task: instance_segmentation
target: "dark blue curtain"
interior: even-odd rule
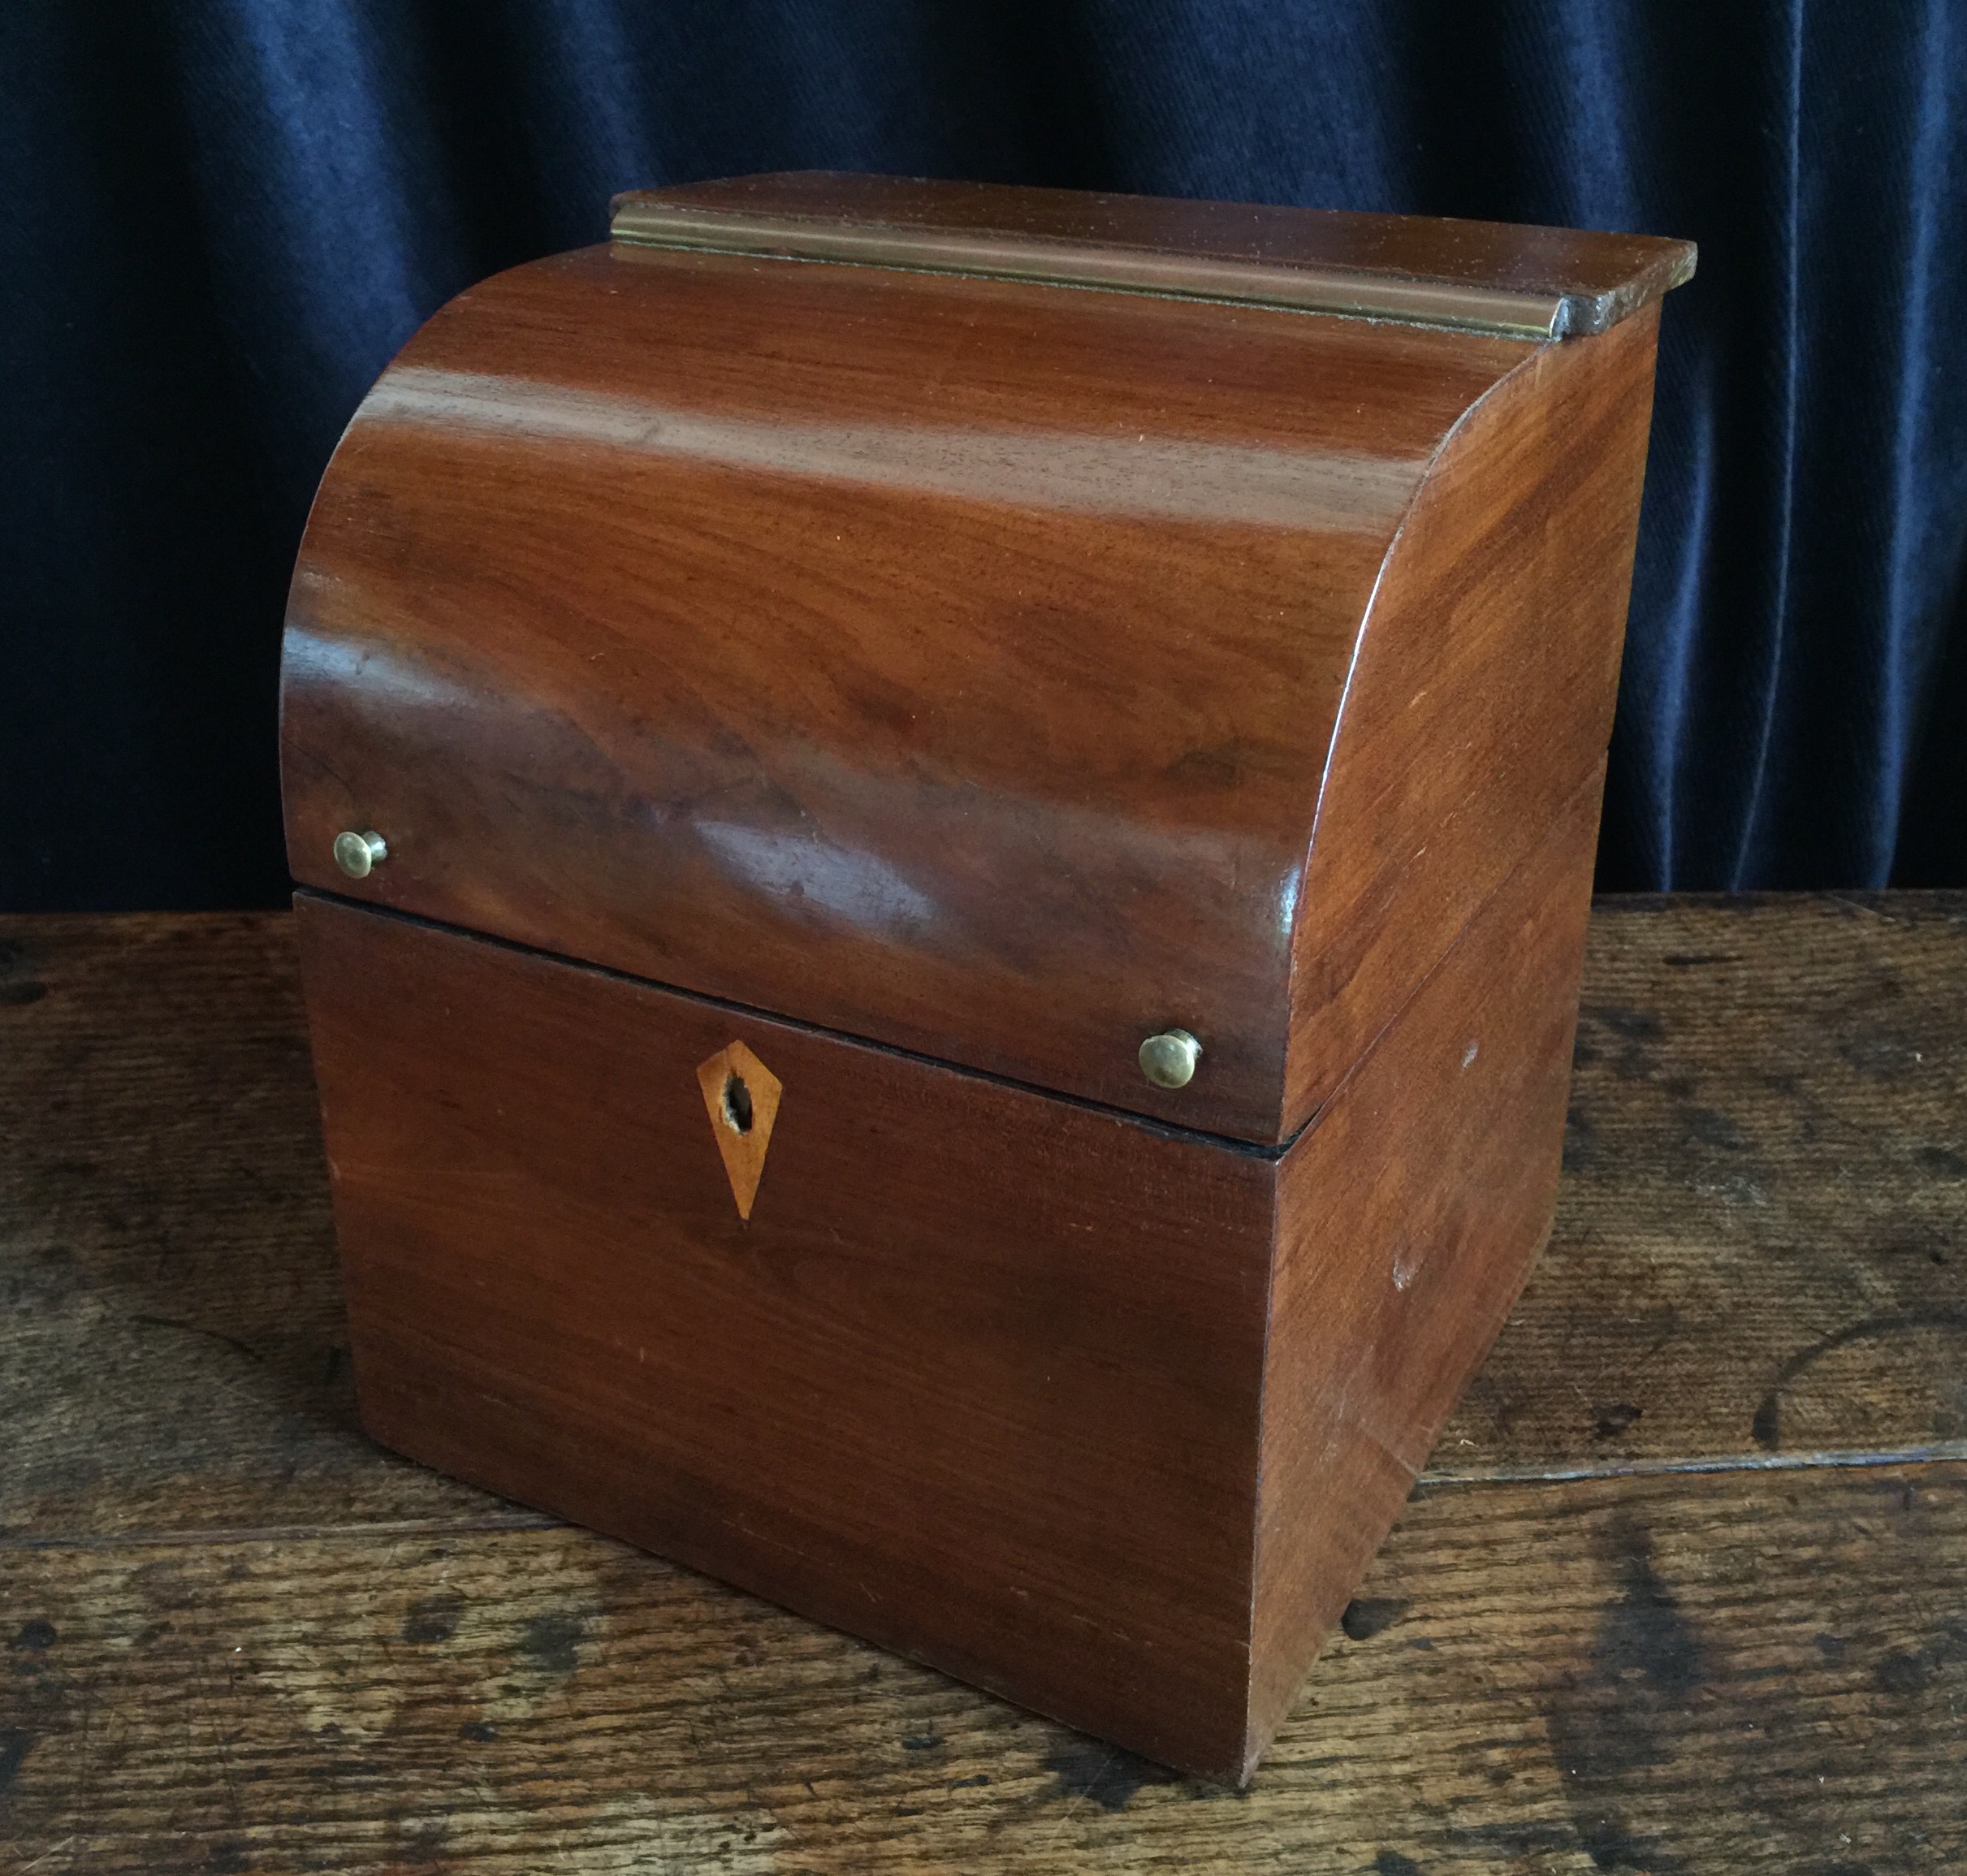
[[[776,167],[832,166],[1626,228],[1697,239],[1701,274],[1667,305],[1653,451],[1599,876],[1610,888],[1967,884],[1967,0],[201,0],[144,6],[19,0],[0,12],[0,623],[7,675],[0,691],[0,906],[13,908],[270,904],[283,890],[275,763],[275,670],[286,575],[313,486],[347,416],[392,352],[446,296],[497,267],[601,236],[610,192],[632,185]]]

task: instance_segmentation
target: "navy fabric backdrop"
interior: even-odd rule
[[[24,0],[0,16],[0,608],[8,676],[0,689],[0,907],[270,904],[283,890],[274,748],[278,638],[287,573],[314,484],[348,415],[392,352],[446,296],[497,267],[600,237],[612,190],[768,167],[832,166],[1628,228],[1698,240],[1700,277],[1668,302],[1649,476],[1599,877],[1608,888],[1967,884],[1967,4],[1654,0],[1442,4],[1440,0],[205,0],[153,6]]]

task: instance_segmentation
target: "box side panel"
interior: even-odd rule
[[[1286,1134],[1312,1115],[1511,868],[1529,852],[1606,751],[1612,728],[1650,416],[1658,307],[1597,338],[1547,346],[1476,406],[1450,439],[1403,525],[1365,621],[1321,798],[1293,948],[1292,1025],[1285,1101]]]
[[[1256,1437],[1275,1165],[901,1057],[405,919],[302,896],[302,952],[363,1413],[374,1437],[414,1458],[670,1556],[1167,1761],[1221,1776],[1239,1770],[1246,1707]],[[738,1106],[767,1141],[727,1155],[717,1115],[728,1066],[750,1079]]]
[[[1267,1364],[1253,1646],[1251,1757],[1260,1752],[1402,1504],[1449,1412],[1499,1330],[1548,1233],[1558,1179],[1602,782],[1602,767],[1567,803],[1546,837],[1487,903],[1321,1118],[1282,1161],[1277,1251]]]

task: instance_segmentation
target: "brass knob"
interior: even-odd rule
[[[1138,1059],[1145,1078],[1156,1087],[1173,1090],[1184,1087],[1192,1079],[1203,1049],[1195,1037],[1183,1029],[1174,1029],[1148,1036],[1140,1046]]]
[[[333,857],[339,868],[350,879],[362,880],[387,857],[387,844],[380,834],[372,830],[361,832],[345,830],[336,836],[333,844]]]

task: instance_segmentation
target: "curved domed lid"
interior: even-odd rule
[[[1087,292],[952,270],[947,248],[921,250],[922,266],[820,265],[644,240],[665,214],[715,214],[730,245],[733,199],[817,228],[828,190],[854,229],[878,197],[891,244],[924,227],[965,240],[1014,223],[1055,244],[1096,223],[1150,253],[1156,215],[1185,215],[1184,253],[1225,265],[1252,212],[1165,205],[793,177],[626,199],[642,235],[500,274],[445,307],[404,349],[353,419],[318,496],[292,589],[283,681],[283,762],[291,863],[302,882],[1078,1097],[1264,1145],[1284,1132],[1295,928],[1321,786],[1362,625],[1401,521],[1455,425],[1539,349],[1528,339],[1295,311],[1153,292]],[[1160,1087],[1142,1072],[1143,1041],[1179,1029],[1201,1044],[1188,1083]],[[336,868],[338,834],[377,833],[387,856],[358,880]],[[1264,211],[1270,267],[1295,211]]]

